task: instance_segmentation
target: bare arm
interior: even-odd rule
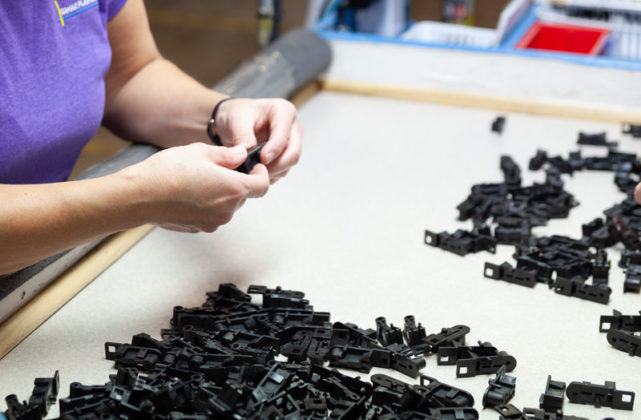
[[[105,125],[128,139],[147,142],[164,147],[190,145],[169,148],[138,164],[111,175],[95,179],[43,185],[0,185],[0,274],[12,272],[53,254],[98,237],[147,223],[185,232],[211,232],[228,222],[247,199],[264,195],[271,183],[283,176],[298,160],[302,130],[296,116],[295,108],[286,101],[269,99],[237,99],[227,102],[220,108],[217,126],[224,142],[239,147],[218,147],[206,144],[205,126],[214,105],[225,96],[202,86],[160,56],[150,33],[142,0],[129,0],[108,27],[113,56],[111,68],[106,78],[106,94]],[[267,166],[257,165],[249,176],[233,171],[247,156],[246,148],[258,141],[269,140],[260,157]]]
[[[228,223],[247,198],[263,196],[268,190],[269,180],[266,168],[258,164],[249,176],[232,170],[246,159],[246,150],[242,147],[227,148],[205,145],[201,143],[163,151],[138,164],[111,175],[94,179],[51,184],[31,185],[0,185],[0,201],[4,204],[0,216],[0,274],[10,273],[51,255],[98,237],[148,223],[175,230],[189,232],[213,232],[221,225]]]
[[[121,137],[154,144],[164,148],[196,142],[210,143],[205,128],[215,104],[226,96],[203,86],[160,55],[151,34],[142,0],[129,0],[118,15],[110,21],[108,29],[113,55],[111,68],[106,78],[107,97],[104,124]],[[267,164],[272,182],[284,176],[298,160],[301,152],[302,127],[298,120],[295,107],[287,101],[280,99],[236,99],[224,103],[218,111],[217,126],[224,143],[228,145],[244,145],[247,149],[260,141],[268,141],[261,154],[262,162]]]

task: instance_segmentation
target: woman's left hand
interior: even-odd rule
[[[217,112],[216,121],[216,130],[224,145],[228,146],[241,145],[249,149],[260,143],[267,142],[261,152],[261,162],[267,166],[271,184],[287,174],[290,168],[298,162],[301,152],[302,126],[297,117],[297,111],[294,105],[285,99],[257,99],[235,98],[222,103]]]

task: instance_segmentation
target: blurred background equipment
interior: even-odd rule
[[[271,43],[279,36],[282,13],[282,0],[258,0],[258,17],[259,21],[258,32],[258,44],[262,49]]]
[[[445,0],[443,7],[443,22],[470,25],[474,25],[474,0]]]
[[[607,31],[609,36],[603,51],[604,55],[615,58],[633,60],[641,60],[641,1],[635,0],[566,0],[562,1],[556,0],[542,0],[537,11],[537,17],[542,21],[550,24],[569,25],[576,25],[596,30]]]

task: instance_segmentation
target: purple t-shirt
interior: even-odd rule
[[[105,96],[104,78],[111,62],[111,52],[107,35],[107,23],[122,7],[127,0],[1,0],[0,5],[0,183],[18,184],[55,182],[67,179],[82,149],[97,130],[103,117]]]

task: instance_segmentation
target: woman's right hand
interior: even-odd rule
[[[247,198],[259,197],[265,195],[269,187],[270,181],[268,171],[263,164],[256,165],[250,174],[243,174],[233,170],[245,161],[248,153],[243,146],[227,147],[212,146],[201,143],[194,143],[186,146],[174,147],[161,151],[140,163],[124,169],[120,173],[140,191],[136,211],[144,223],[149,223],[173,230],[187,232],[213,232],[220,226],[229,222],[236,211],[243,205]]]

